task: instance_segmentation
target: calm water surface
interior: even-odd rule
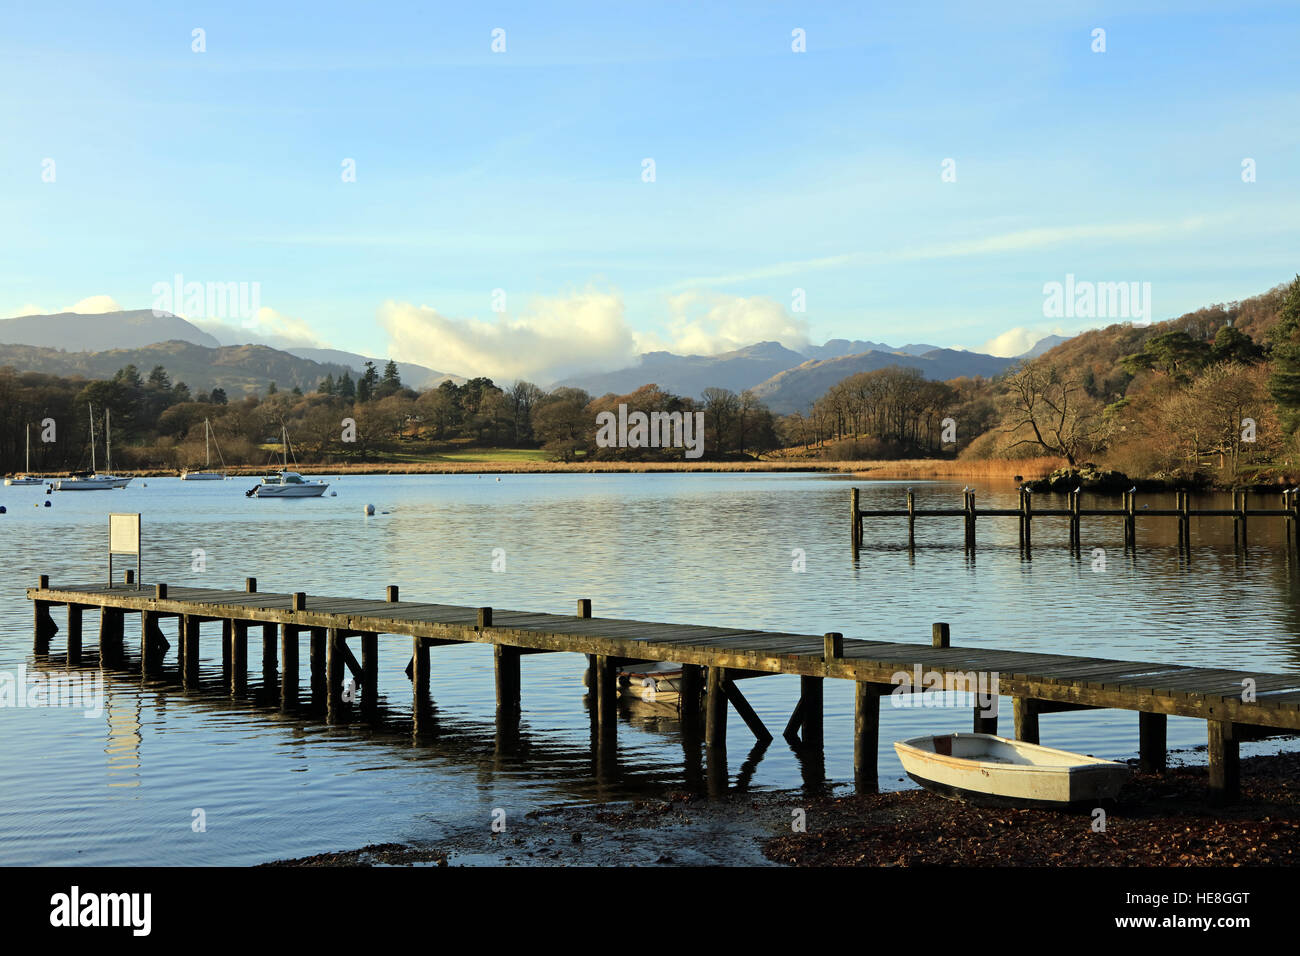
[[[145,580],[233,588],[254,574],[262,589],[362,597],[397,582],[405,599],[571,613],[576,597],[592,597],[596,614],[928,643],[931,621],[951,621],[954,644],[1300,673],[1296,560],[1283,550],[1280,522],[1252,523],[1249,549],[1234,552],[1229,522],[1194,524],[1191,559],[1177,553],[1173,519],[1139,523],[1139,553],[1125,556],[1118,521],[1084,521],[1082,558],[1069,554],[1063,520],[1036,521],[1032,561],[1021,559],[1014,518],[981,521],[977,559],[963,555],[959,518],[919,523],[916,552],[908,554],[901,520],[871,522],[857,563],[849,551],[848,483],[827,475],[349,476],[332,485],[338,497],[299,501],[245,499],[252,478],[219,483],[139,478],[125,491],[45,496],[44,488],[0,488],[4,572],[0,594],[0,671],[64,667],[62,633],[44,663],[32,657],[31,607],[22,593],[42,573],[65,585],[102,579],[108,511],[143,512]],[[389,842],[484,835],[498,806],[520,827],[531,809],[652,794],[699,784],[699,762],[685,753],[674,722],[626,712],[619,729],[618,770],[601,781],[595,778],[579,654],[525,656],[521,740],[510,754],[496,746],[491,648],[471,644],[432,650],[433,682],[440,735],[416,746],[409,735],[408,641],[381,637],[381,700],[393,718],[374,725],[328,726],[312,713],[283,713],[266,705],[255,630],[250,645],[250,695],[235,701],[220,689],[219,624],[203,629],[203,689],[192,693],[124,671],[107,675],[105,713],[91,718],[73,709],[0,707],[0,864],[242,864]],[[728,732],[730,785],[769,789],[802,786],[806,771],[779,735],[798,696],[798,679],[779,675],[740,685],[777,740],[760,755],[734,712]],[[1114,759],[1137,752],[1137,719],[1134,713],[1100,710],[1043,717],[1042,742]],[[883,709],[880,761],[882,787],[904,787],[892,740],[971,726],[967,709]],[[825,775],[837,784],[852,780],[852,688],[846,681],[826,682]],[[917,489],[919,506],[960,506],[959,483],[864,483],[863,507],[898,507],[908,484]],[[1170,748],[1204,744],[1204,722],[1170,718]],[[1013,508],[1014,487],[982,484],[979,503]],[[175,623],[163,622],[172,645],[164,664],[175,671]],[[94,651],[97,620],[86,620],[86,648]],[[1105,549],[1105,571],[1093,571],[1093,548]],[[206,571],[192,571],[194,549],[205,551]],[[494,549],[504,549],[506,571],[493,572]],[[796,548],[806,554],[806,572],[792,571]],[[206,832],[191,827],[196,808],[206,815]],[[127,618],[132,660],[139,642]]]

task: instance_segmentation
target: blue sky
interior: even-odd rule
[[[1260,292],[1300,272],[1300,65],[1300,9],[1294,4],[715,4],[312,4],[65,4],[58,10],[10,3],[0,41],[0,315],[70,306],[150,308],[156,282],[257,282],[262,310],[250,334],[231,316],[186,315],[236,326],[222,337],[311,342],[421,362],[441,370],[546,380],[585,367],[616,367],[646,347],[711,352],[766,337],[796,345],[836,337],[980,348],[1103,323],[1045,318],[1043,284],[1073,275],[1082,280],[1151,282],[1154,319]],[[491,51],[493,29],[505,29],[505,53]],[[1256,161],[1256,182],[1241,181],[1244,158]],[[794,29],[805,30],[807,52],[791,51]],[[1092,52],[1094,28],[1105,29],[1106,52]],[[345,159],[356,160],[356,182],[341,180]],[[955,160],[956,181],[941,180],[943,160]],[[206,52],[192,52],[194,28],[203,29]],[[655,181],[643,182],[644,159],[655,160]]]

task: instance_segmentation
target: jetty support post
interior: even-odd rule
[[[362,645],[361,668],[362,672],[361,685],[362,691],[360,704],[364,711],[373,711],[377,706],[377,696],[379,665],[378,632],[364,632],[361,636]]]
[[[299,689],[299,649],[298,645],[300,629],[297,625],[283,622],[280,626],[280,667],[281,707],[286,707],[296,701]]]
[[[1212,799],[1220,803],[1233,803],[1239,798],[1239,742],[1232,720],[1207,720],[1208,738],[1209,778]]]
[[[80,665],[82,656],[83,613],[84,605],[69,603],[67,607],[67,662],[68,667]]]
[[[519,715],[521,707],[521,681],[520,662],[521,656],[519,648],[501,644],[494,644],[494,666],[498,716]]]
[[[190,690],[199,686],[200,620],[197,616],[186,614],[179,618],[179,628],[181,635],[181,656],[182,686]]]
[[[908,545],[910,551],[915,548],[915,496],[913,490],[909,489],[906,494],[906,503],[908,515]]]
[[[102,606],[100,610],[99,641],[99,665],[101,669],[119,664],[122,654],[122,643],[124,635],[124,613],[119,609]]]
[[[1124,518],[1124,540],[1126,549],[1131,548],[1136,551],[1136,494],[1131,491],[1124,491],[1124,497],[1123,508],[1125,513]]]
[[[862,545],[862,531],[859,488],[853,486],[850,490],[851,502],[851,543],[855,555]]]
[[[1070,543],[1077,552],[1081,547],[1081,520],[1080,516],[1081,506],[1081,493],[1078,489],[1070,494]]]
[[[1026,533],[1027,529],[1026,512],[1026,502],[1027,492],[1023,485],[1018,490],[1018,541],[1020,549],[1023,550],[1026,545]]]
[[[146,610],[141,612],[141,673],[144,678],[155,676],[161,669],[161,664],[164,653],[169,646],[159,626],[159,615],[153,611]]]
[[[700,665],[683,664],[680,697],[680,710],[684,733],[693,737],[699,736],[701,709],[703,702],[703,693],[704,671]]]
[[[1023,541],[1025,553],[1027,556],[1031,554],[1032,544],[1032,521],[1033,517],[1032,506],[1032,493],[1027,487],[1024,491],[1023,504]]]
[[[1190,513],[1189,502],[1190,496],[1187,491],[1179,491],[1178,496],[1178,501],[1177,505],[1179,526],[1180,548],[1190,551]]]
[[[800,743],[805,747],[820,750],[824,745],[824,678],[814,676],[800,675],[800,698],[797,710],[797,714],[800,719],[801,729]],[[787,739],[790,735],[792,728],[787,726]]]
[[[598,735],[603,745],[613,742],[617,731],[616,714],[618,670],[615,658],[604,655],[595,655],[595,686]]]
[[[975,522],[975,491],[964,492],[965,532],[965,548],[971,551],[975,550],[976,545]]]
[[[856,790],[860,793],[875,793],[878,789],[878,757],[881,685],[859,681],[855,685],[854,758],[854,777]]]
[[[274,623],[262,623],[262,666],[263,684],[268,687],[273,686],[277,683],[278,651],[278,625]]]
[[[339,710],[342,704],[343,679],[344,675],[345,640],[341,629],[332,627],[327,629],[325,672],[327,696],[327,709],[331,714]]]
[[[413,729],[417,736],[426,731],[432,709],[430,697],[430,650],[427,639],[417,636],[413,638],[412,676],[413,694]]]
[[[1039,711],[1036,699],[1016,696],[1013,700],[1013,715],[1014,731],[1016,740],[1034,744],[1039,744]]]
[[[247,690],[248,660],[248,640],[249,622],[242,620],[234,620],[229,622],[231,627],[231,673],[230,692],[233,697],[241,695]]]
[[[229,619],[222,619],[221,624],[222,681],[224,686],[229,687],[232,678],[233,668],[232,656],[233,650],[233,621]]]
[[[309,641],[309,661],[311,696],[315,702],[325,697],[326,681],[326,645],[327,633],[325,628],[319,627],[311,627]]]
[[[1139,711],[1139,745],[1140,769],[1145,772],[1159,773],[1166,769],[1167,755],[1167,718],[1165,714]]]
[[[39,655],[48,654],[50,639],[59,630],[50,613],[51,602],[36,599],[33,603],[34,611],[34,652]],[[38,587],[42,590],[49,590],[49,575],[40,575],[38,579]]]
[[[1244,550],[1248,544],[1248,518],[1249,514],[1248,501],[1249,489],[1242,489],[1240,493],[1240,506],[1241,546]]]
[[[726,668],[710,666],[707,671],[706,718],[705,747],[726,747],[727,716],[727,695],[723,685],[726,679]]]
[[[998,727],[999,696],[997,690],[996,675],[979,672],[976,678],[977,686],[969,689],[977,697],[973,712],[973,733],[997,735]],[[984,681],[986,675],[993,679]],[[991,712],[985,708],[991,708]]]

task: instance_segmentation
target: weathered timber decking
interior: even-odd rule
[[[530,652],[573,652],[588,655],[594,678],[595,720],[612,734],[616,668],[633,661],[672,661],[686,665],[683,718],[696,719],[701,699],[706,699],[706,744],[723,745],[728,699],[759,738],[771,737],[735,686],[735,679],[781,673],[804,677],[801,699],[785,735],[795,743],[801,726],[805,744],[820,744],[821,678],[857,682],[856,774],[859,785],[874,786],[879,699],[901,686],[911,690],[915,673],[942,675],[945,689],[974,689],[973,675],[983,675],[999,696],[1013,698],[1016,736],[1037,741],[1039,714],[1082,708],[1112,708],[1139,711],[1142,762],[1152,768],[1164,767],[1165,716],[1176,715],[1207,720],[1212,785],[1227,798],[1235,794],[1238,740],[1300,730],[1300,676],[948,645],[948,625],[936,625],[929,645],[734,628],[592,617],[587,600],[571,615],[397,600],[396,587],[385,600],[257,591],[252,578],[244,590],[99,584],[53,587],[45,580],[26,594],[34,602],[37,651],[48,653],[49,638],[58,631],[49,608],[67,605],[69,658],[80,658],[82,612],[100,609],[101,667],[113,663],[125,613],[141,613],[141,666],[145,676],[162,671],[159,618],[180,618],[179,666],[186,682],[197,675],[199,623],[223,621],[223,654],[232,658],[233,686],[244,679],[249,626],[262,626],[264,654],[281,663],[283,681],[296,687],[299,633],[309,631],[312,676],[328,683],[330,704],[337,702],[345,666],[372,688],[378,671],[378,635],[409,637],[413,645],[392,663],[405,667],[410,654],[416,728],[428,684],[430,647],[475,641],[495,646],[498,712],[517,712],[520,702],[519,659]],[[996,733],[997,718],[976,714],[976,728]],[[348,637],[362,637],[362,661],[358,664],[346,644]],[[724,694],[705,693],[704,674]]]

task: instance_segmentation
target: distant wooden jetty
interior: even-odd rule
[[[54,586],[43,576],[26,594],[34,606],[35,653],[48,656],[57,627],[50,608],[65,605],[68,663],[82,663],[84,612],[98,611],[100,667],[125,664],[125,617],[140,617],[139,667],[143,679],[175,679],[184,687],[198,686],[200,625],[220,622],[223,669],[232,696],[247,691],[249,630],[261,629],[263,673],[279,679],[282,706],[297,699],[301,634],[307,632],[312,685],[326,700],[330,721],[375,707],[381,635],[394,640],[393,663],[405,667],[413,688],[413,732],[422,733],[430,707],[431,649],[470,641],[493,646],[497,721],[504,726],[517,723],[521,706],[521,657],[535,653],[566,652],[587,654],[594,690],[593,714],[598,748],[614,747],[616,683],[619,668],[633,662],[670,661],[683,663],[682,714],[684,729],[694,734],[702,717],[704,742],[713,750],[725,748],[727,706],[732,705],[761,743],[773,738],[735,684],[738,680],[782,673],[801,676],[801,694],[784,734],[793,745],[821,752],[824,679],[855,681],[854,766],[858,788],[876,789],[880,700],[894,692],[932,689],[930,674],[942,675],[943,689],[965,691],[977,678],[1012,700],[1016,738],[1037,743],[1040,715],[1067,710],[1106,708],[1138,711],[1141,763],[1152,770],[1165,767],[1168,714],[1206,720],[1211,788],[1225,801],[1238,795],[1238,741],[1300,731],[1300,676],[951,646],[948,624],[934,624],[930,645],[847,639],[837,632],[815,635],[593,617],[591,601],[580,600],[572,616],[403,600],[392,585],[382,600],[259,591],[252,577],[241,591],[129,584]],[[169,646],[158,624],[175,617],[180,644],[177,664],[167,668],[164,661]],[[362,691],[358,705],[345,701],[344,672],[350,672]],[[976,709],[975,730],[996,733],[998,718]],[[359,662],[347,643],[360,639]]]
[[[1017,518],[1020,548],[1027,551],[1032,548],[1032,532],[1034,519],[1063,518],[1068,520],[1070,547],[1080,548],[1082,518],[1116,518],[1122,525],[1125,548],[1135,548],[1138,517],[1169,517],[1178,519],[1178,541],[1180,549],[1190,550],[1192,519],[1227,518],[1233,522],[1234,543],[1245,548],[1250,519],[1279,518],[1284,522],[1287,547],[1299,549],[1300,494],[1295,488],[1281,491],[1282,508],[1250,508],[1248,491],[1234,491],[1232,507],[1227,509],[1191,509],[1189,492],[1178,490],[1174,509],[1153,509],[1146,506],[1138,507],[1136,491],[1125,491],[1119,508],[1081,508],[1081,491],[1068,492],[1066,509],[1034,509],[1032,492],[1023,487],[1019,489],[1019,500],[1017,508],[977,508],[975,491],[964,489],[961,508],[916,509],[914,491],[907,490],[903,509],[864,509],[860,507],[859,488],[850,488],[852,545],[855,552],[865,544],[864,524],[867,518],[907,518],[907,546],[915,548],[915,526],[918,519],[941,518],[959,518],[963,519],[964,543],[968,551],[976,548],[976,523],[979,518]]]

